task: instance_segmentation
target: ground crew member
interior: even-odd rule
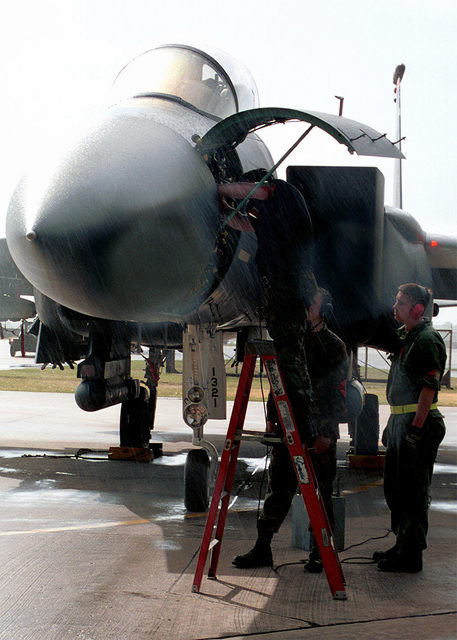
[[[384,473],[384,492],[387,504],[391,512],[391,526],[396,538],[395,546],[385,552],[375,552],[373,557],[381,571],[396,572],[414,572],[422,570],[422,552],[427,547],[428,511],[432,473],[439,445],[445,434],[445,426],[442,415],[437,408],[438,391],[446,360],[446,349],[442,338],[424,315],[433,293],[424,287],[414,283],[399,286],[394,307],[395,319],[404,325],[398,330],[399,340],[393,356],[387,386],[387,399],[391,407],[391,414],[382,437],[386,450]]]
[[[255,258],[263,289],[260,314],[274,342],[279,364],[302,440],[311,445],[318,433],[312,415],[312,387],[307,368],[304,345],[307,311],[318,289],[313,273],[313,234],[311,218],[303,197],[295,187],[284,181],[270,178],[253,193],[244,209],[248,216],[237,215],[228,223],[236,228],[255,232],[258,246]],[[228,199],[236,201],[250,194],[267,172],[263,168],[245,173],[240,182],[219,185],[218,190],[223,211],[230,211]]]
[[[339,418],[345,412],[344,384],[347,376],[348,362],[345,345],[325,324],[321,314],[323,308],[329,300],[329,295],[324,289],[319,289],[308,311],[308,328],[305,334],[305,346],[308,368],[314,391],[315,413],[319,434],[314,443],[314,450],[310,450],[314,468],[330,524],[334,527],[334,519],[332,503],[333,482],[336,474],[336,447],[339,434]],[[269,483],[262,513],[257,523],[258,537],[254,548],[245,555],[236,556],[233,561],[234,565],[240,568],[272,565],[271,541],[274,534],[278,531],[288,512],[297,487],[297,480],[288,449],[284,443],[273,444],[269,469]],[[270,395],[267,408],[267,431],[272,432],[280,432],[281,428],[272,396]],[[310,556],[304,568],[310,572],[321,572],[323,567],[316,544],[312,536]]]
[[[315,421],[312,416],[313,393],[307,366],[304,344],[308,309],[317,291],[317,286],[312,269],[313,257],[312,243],[313,237],[311,218],[303,197],[295,187],[284,181],[270,178],[265,184],[271,189],[271,198],[252,201],[251,219],[258,243],[256,258],[257,268],[262,281],[263,293],[261,313],[269,333],[274,342],[280,368],[302,440],[311,445],[317,434]],[[264,170],[246,173],[242,180],[259,180],[265,174]]]

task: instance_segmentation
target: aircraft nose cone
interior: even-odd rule
[[[14,193],[7,216],[7,233],[8,245],[17,265],[36,288],[59,303],[86,314],[112,319],[154,322],[178,317],[183,314],[194,296],[206,286],[204,274],[211,260],[219,221],[216,187],[210,171],[189,143],[175,131],[150,119],[118,109],[106,116],[52,165],[38,167],[25,176]]]

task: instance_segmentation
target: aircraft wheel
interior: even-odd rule
[[[210,464],[209,454],[203,449],[195,449],[188,452],[185,468],[184,477],[185,492],[184,499],[185,508],[191,512],[201,512],[206,511],[209,505],[209,486],[208,479]]]

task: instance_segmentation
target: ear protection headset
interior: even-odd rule
[[[423,315],[424,311],[424,305],[420,303],[416,303],[412,308],[410,312],[410,315],[412,319],[417,320]]]
[[[420,285],[416,285],[419,287],[421,297],[424,303],[418,302],[411,308],[410,315],[412,319],[417,320],[424,314],[425,309],[428,305],[430,298],[430,294],[428,290],[424,287]]]
[[[322,302],[320,312],[321,317],[325,318],[332,315],[334,310],[333,307],[333,303],[331,294],[326,290],[320,287],[319,290],[322,294],[323,298],[322,297]]]

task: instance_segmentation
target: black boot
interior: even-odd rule
[[[394,546],[386,551],[376,551],[374,552],[372,557],[375,562],[379,562],[382,560],[384,560],[392,557],[396,554],[398,549],[397,544],[394,545]]]
[[[422,571],[422,552],[408,553],[400,552],[378,561],[378,569],[384,572],[405,572],[410,573]]]
[[[232,564],[238,568],[249,568],[269,566],[270,568],[273,564],[273,560],[271,548],[269,543],[263,543],[261,544],[257,541],[254,547],[250,551],[243,555],[239,555],[234,557]]]
[[[317,545],[312,547],[308,559],[304,566],[305,571],[311,573],[322,573],[323,569],[323,564],[319,552]]]

